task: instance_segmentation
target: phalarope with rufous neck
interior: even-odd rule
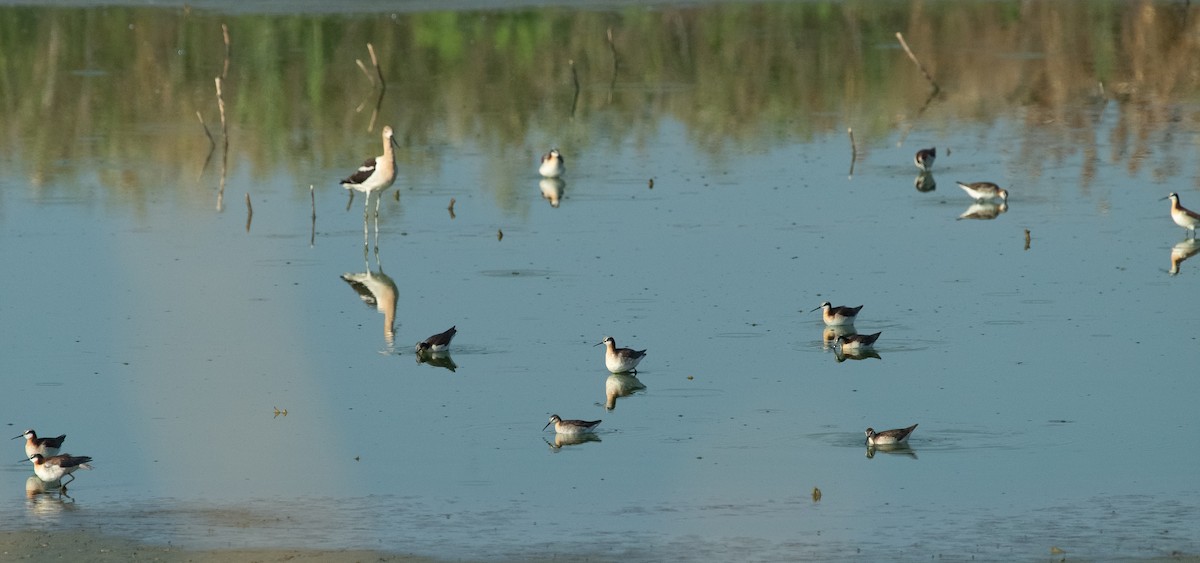
[[[565,160],[557,148],[553,148],[546,154],[542,156],[539,172],[542,176],[549,178],[556,178],[561,176],[565,171]]]
[[[550,416],[549,421],[543,430],[553,424],[556,433],[563,434],[580,434],[592,432],[602,421],[600,420],[589,421],[579,420],[563,420],[556,414]]]
[[[936,158],[936,147],[930,147],[932,148],[918,150],[914,157],[914,164],[920,169],[927,172],[932,170],[933,164]]]
[[[21,434],[11,439],[26,438],[25,446],[25,450],[27,457],[31,457],[35,454],[40,454],[46,457],[57,455],[66,436],[65,434],[57,437],[43,437],[39,438],[33,429],[27,429]]]
[[[840,306],[834,307],[827,301],[809,312],[823,309],[822,319],[827,326],[842,326],[852,324],[863,306],[853,307]]]
[[[992,182],[982,182],[964,183],[960,181],[956,183],[971,197],[977,201],[997,199],[1007,202],[1008,196],[1008,192]]]
[[[450,343],[456,333],[456,326],[452,326],[451,328],[441,333],[433,335],[416,345],[416,351],[419,352],[427,351],[432,352],[439,352],[447,350]]]
[[[1171,207],[1170,211],[1171,217],[1176,224],[1185,229],[1193,237],[1195,237],[1195,232],[1200,223],[1200,215],[1184,207],[1180,204],[1179,197],[1177,193],[1172,192],[1162,199],[1171,199]]]
[[[608,370],[613,373],[637,372],[636,367],[644,358],[646,354],[646,350],[635,350],[628,348],[617,348],[613,337],[609,336],[594,346],[606,345],[605,363]]]
[[[886,430],[881,432],[875,432],[873,428],[867,428],[865,432],[867,439],[868,445],[883,445],[896,444],[905,442],[918,425],[915,424],[907,428]]]
[[[46,483],[57,481],[70,474],[72,482],[75,478],[72,474],[76,469],[93,469],[88,463],[92,461],[92,457],[84,456],[72,456],[68,454],[46,457],[39,454],[33,454],[29,459],[33,462],[35,474]],[[59,485],[64,490],[70,481]]]

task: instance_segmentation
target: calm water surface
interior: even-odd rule
[[[199,547],[353,547],[469,559],[569,556],[641,560],[1035,560],[1060,547],[1069,558],[1122,559],[1200,553],[1195,448],[1197,263],[1185,260],[1197,248],[1168,217],[1168,191],[1200,208],[1195,42],[1197,9],[1157,3],[1015,4],[899,4],[870,16],[853,2],[570,11],[263,16],[169,9],[0,9],[7,40],[2,92],[7,114],[0,173],[2,421],[13,436],[25,428],[69,436],[66,451],[96,458],[65,498],[23,492],[30,466],[14,463],[0,468],[0,525],[7,529],[93,529],[157,543]],[[383,123],[399,130],[401,175],[382,201],[377,250],[365,249],[361,205],[336,183],[378,150]],[[814,306],[864,304],[857,330],[883,333],[873,358],[836,362]],[[222,72],[221,22],[229,22],[234,48],[227,82],[231,140],[221,198],[220,126],[211,79]],[[971,203],[953,181],[994,180],[1013,194],[995,220],[960,219]],[[609,334],[621,345],[650,349],[637,378],[609,376],[596,343]],[[342,275],[367,273],[395,284],[395,319],[364,303]],[[564,445],[542,427],[551,414],[604,421],[594,440]],[[451,368],[416,361],[413,343],[456,325]],[[868,452],[862,431],[920,424],[907,450]],[[377,93],[352,61],[370,62],[364,43],[375,40],[390,84],[371,123]],[[537,156],[554,145],[567,155],[565,183],[545,186],[536,173]],[[916,191],[912,154],[937,145],[934,191]],[[901,30],[942,83],[937,97],[895,42]],[[1101,35],[1044,37],[1034,29],[1082,19]],[[972,20],[995,22],[983,39],[950,29]],[[214,159],[194,114],[197,109],[218,140]],[[614,78],[606,30],[611,26],[620,63]],[[576,98],[568,59],[575,61],[582,88]]]

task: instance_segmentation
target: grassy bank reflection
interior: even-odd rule
[[[443,156],[468,143],[478,144],[501,171],[553,138],[580,155],[589,146],[646,141],[666,117],[681,122],[696,145],[713,154],[747,151],[855,130],[864,157],[885,138],[918,127],[934,131],[993,120],[1020,107],[1024,120],[1023,146],[1012,148],[1033,177],[1046,165],[1082,154],[1083,182],[1089,184],[1101,158],[1135,171],[1149,164],[1159,177],[1177,174],[1186,149],[1150,154],[1150,147],[1195,122],[1200,60],[1200,7],[1154,2],[853,3],[741,4],[583,11],[565,10],[337,15],[231,15],[177,8],[0,9],[0,95],[9,128],[0,145],[34,188],[87,189],[81,182],[53,183],[57,174],[90,175],[121,198],[139,199],[143,192],[199,176],[209,142],[196,120],[197,110],[212,127],[218,121],[213,79],[223,72],[222,22],[229,25],[233,52],[224,94],[230,118],[231,166],[246,166],[254,179],[288,170],[305,184],[323,180],[313,172],[355,161],[365,138],[375,91],[354,60],[369,62],[365,44],[373,42],[389,85],[377,121],[397,126],[402,175],[417,179],[437,171]],[[937,96],[895,42],[901,32],[942,87]],[[1095,126],[1114,103],[1118,125],[1103,139]]]

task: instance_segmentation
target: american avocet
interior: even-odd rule
[[[842,306],[834,307],[827,301],[810,311],[823,310],[822,319],[827,326],[837,326],[852,325],[863,305],[856,307],[850,307]]]
[[[356,292],[366,305],[377,310],[384,315],[384,337],[390,346],[394,337],[395,318],[398,289],[394,280],[380,269],[377,273],[369,269],[365,272],[357,273],[346,273],[341,276]]]
[[[918,150],[914,157],[914,164],[920,169],[927,172],[932,170],[933,164],[936,158],[936,147],[930,147],[932,148]]]
[[[39,438],[33,429],[27,429],[21,434],[12,439],[26,438],[25,447],[26,456],[30,457],[36,454],[40,454],[47,457],[57,455],[66,436],[65,434],[57,437],[47,437]]]
[[[965,183],[961,182],[956,182],[969,196],[977,201],[996,199],[1000,199],[1006,203],[1008,196],[1008,192],[992,182],[981,182]]]
[[[416,345],[416,352],[441,352],[447,350],[450,343],[456,333],[456,326],[452,326],[451,328],[441,333],[433,335]]]
[[[853,334],[837,337],[834,344],[837,349],[844,352],[852,352],[871,348],[881,335],[881,332],[877,332],[869,335]]]
[[[1200,215],[1184,207],[1180,204],[1179,197],[1177,193],[1172,192],[1162,199],[1171,199],[1171,207],[1170,211],[1171,217],[1176,224],[1185,229],[1193,238],[1195,235],[1195,230],[1200,224]]]
[[[915,424],[907,428],[886,430],[881,432],[876,432],[872,427],[865,430],[868,445],[883,445],[896,444],[905,442],[918,425]]]
[[[556,414],[550,416],[549,421],[543,430],[553,424],[556,432],[560,434],[580,434],[592,432],[596,426],[600,424],[601,420],[588,421],[580,420],[563,420]]]
[[[595,346],[606,345],[605,363],[608,370],[613,373],[620,373],[631,372],[636,373],[636,367],[644,358],[646,354],[646,350],[635,350],[628,348],[616,348],[614,337],[608,336]]]
[[[92,457],[84,456],[72,456],[68,454],[46,457],[39,454],[34,454],[28,458],[33,462],[35,474],[46,483],[58,481],[65,476],[71,475],[71,480],[74,480],[73,472],[78,469],[93,469],[88,463],[92,461]],[[72,481],[68,481],[60,485],[64,491],[67,483]]]
[[[396,168],[393,147],[398,145],[394,138],[393,131],[390,126],[385,126],[382,131],[383,151],[382,155],[365,160],[355,173],[340,182],[344,188],[365,193],[364,212],[365,219],[369,202],[373,193],[381,193],[393,184],[396,174]],[[377,218],[381,196],[376,196],[376,204],[375,215]]]
[[[565,160],[556,147],[541,157],[539,172],[542,176],[549,178],[556,178],[562,175],[565,171]]]

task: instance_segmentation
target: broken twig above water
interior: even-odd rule
[[[908,56],[917,66],[927,80],[933,87],[935,95],[940,89],[940,88],[934,79],[914,54],[907,44],[901,32],[897,32],[896,36],[900,44]]]

